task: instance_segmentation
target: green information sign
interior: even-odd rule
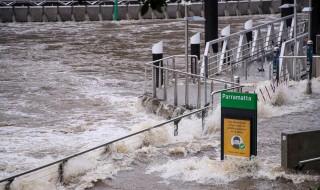
[[[257,110],[257,94],[246,93],[228,92],[222,92],[221,95],[221,107],[230,108],[248,109],[253,110]]]
[[[221,161],[226,157],[237,157],[250,158],[257,155],[257,94],[247,93],[229,92],[226,91],[221,93],[221,154]]]

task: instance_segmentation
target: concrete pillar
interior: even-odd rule
[[[87,14],[89,18],[90,21],[99,21],[100,6],[98,5],[87,5],[86,10],[87,8]]]
[[[137,5],[136,4],[128,6],[128,14],[130,15],[131,19],[138,20],[140,17],[140,5]]]
[[[13,16],[14,14],[13,7],[9,6],[7,7],[0,7],[0,21],[3,22],[13,22]]]
[[[251,0],[250,3],[249,8],[251,12],[251,14],[259,14],[259,11],[260,1],[253,1]]]
[[[58,7],[56,6],[44,6],[44,14],[46,15],[47,21],[52,22],[56,22],[57,20],[58,11]]]
[[[217,14],[218,12],[218,16],[225,16],[224,12],[226,4],[225,2],[220,2],[219,0],[218,5],[218,7],[217,12],[218,10]],[[206,0],[205,3],[206,5]],[[205,9],[206,11],[206,6]]]
[[[14,7],[14,11],[15,17],[17,22],[27,22],[28,20],[28,7],[26,6],[16,6]]]
[[[34,22],[42,22],[43,20],[43,7],[41,6],[30,6],[29,9],[29,13],[31,17],[31,21]]]
[[[261,7],[264,15],[265,14],[270,14],[271,12],[270,13],[270,8],[272,8],[272,6],[273,0],[272,2],[270,1],[262,1],[262,6]]]
[[[61,20],[61,21],[65,22],[63,21],[71,21],[72,19],[71,20],[72,11],[72,7],[70,6],[60,6],[59,5],[58,10]]]
[[[154,10],[155,17],[158,19],[164,19],[166,17],[165,14],[166,10],[165,9],[167,8],[163,7],[162,6],[162,11],[164,12],[160,13],[158,11]]]
[[[177,18],[176,11],[177,13],[178,8],[178,4],[168,4],[167,7],[167,11],[168,17],[169,19],[173,19]]]
[[[279,8],[281,5],[281,1],[272,1],[272,7],[274,11],[274,13],[277,13],[275,14],[280,13],[281,10]]]
[[[72,13],[74,16],[75,21],[85,21],[85,19],[86,7],[84,6],[72,6]]]
[[[118,20],[126,20],[126,16],[127,6],[125,5],[118,5]]]
[[[113,20],[113,5],[101,5],[101,12],[102,20]]]
[[[203,3],[193,3],[191,6],[191,11],[193,12],[194,16],[202,16],[201,13],[203,9]]]
[[[239,1],[238,4],[238,8],[242,16],[243,15],[247,15],[248,13],[249,2],[247,1]]]
[[[205,23],[205,42],[211,41],[218,38],[218,0],[205,0]],[[212,47],[214,52],[218,52],[218,44],[216,44]]]
[[[237,2],[236,2],[230,1],[232,2],[227,2],[225,8],[227,11],[228,9],[229,15],[224,15],[227,16],[236,16],[236,14]]]
[[[150,6],[146,14],[141,17],[144,19],[152,19],[153,18],[152,14],[153,16],[153,12]]]

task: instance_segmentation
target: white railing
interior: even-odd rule
[[[293,21],[290,27],[287,27],[287,21],[292,21],[295,16],[291,15],[266,24],[260,25],[247,30],[241,31],[206,43],[206,47],[202,64],[201,73],[203,77],[205,73],[205,65],[207,68],[207,75],[210,77],[223,74],[230,73],[231,81],[233,78],[233,68],[239,65],[245,65],[256,61],[262,63],[266,60],[267,56],[271,54],[274,46],[281,46],[281,44],[293,38]],[[300,36],[306,34],[308,29],[308,21],[300,19],[301,20],[297,25],[297,35]],[[252,35],[252,42],[247,39],[247,35]],[[214,52],[214,47],[218,51]]]

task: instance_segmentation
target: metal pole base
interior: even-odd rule
[[[311,81],[308,81],[307,86],[306,94],[312,94],[312,88]]]

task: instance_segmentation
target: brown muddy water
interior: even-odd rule
[[[102,22],[12,23],[0,23],[0,179],[4,178],[42,165],[104,143],[138,130],[157,124],[165,119],[149,113],[138,105],[138,97],[143,94],[144,74],[144,63],[152,60],[151,49],[152,45],[160,41],[164,41],[164,56],[184,54],[184,22],[176,20],[142,20],[138,21]],[[305,95],[303,89],[305,82],[293,82],[288,86],[282,86],[274,97],[282,100],[280,106],[273,106],[271,102],[259,102],[258,141],[258,156],[253,161],[237,160],[219,161],[220,153],[219,107],[212,111],[207,119],[204,132],[199,128],[201,121],[196,118],[188,118],[181,121],[178,138],[172,136],[172,126],[168,126],[114,145],[105,150],[98,151],[68,162],[65,167],[64,184],[57,182],[56,168],[52,168],[32,179],[16,179],[11,186],[14,189],[111,189],[305,189],[318,187],[320,178],[317,173],[298,173],[280,168],[280,136],[283,131],[319,129],[320,120],[318,116],[320,112],[320,79],[313,79],[314,94],[310,96]],[[277,19],[280,15],[259,15],[261,16],[227,17],[219,18],[219,30],[230,23],[232,32],[238,31],[246,20],[253,19],[255,25]],[[189,36],[200,31],[203,51],[204,27],[203,22],[190,22]],[[40,180],[45,176],[51,176],[49,182]],[[260,81],[258,85],[263,85],[268,82]]]

